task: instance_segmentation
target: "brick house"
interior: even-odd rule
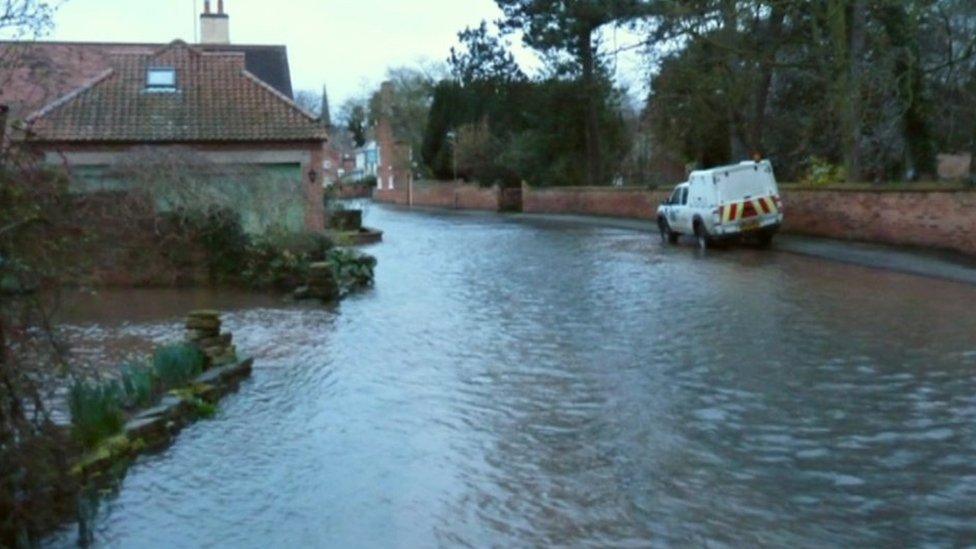
[[[392,117],[394,88],[392,82],[382,82],[379,93],[379,112],[375,130],[379,159],[376,167],[377,185],[374,195],[381,200],[387,199],[388,195],[405,192],[409,198],[413,184],[413,164],[412,149],[410,144],[398,138],[393,125]]]
[[[10,118],[19,129],[12,138],[26,140],[48,163],[65,165],[71,174],[74,190],[103,189],[120,183],[113,168],[139,152],[186,149],[215,166],[245,168],[270,187],[262,191],[291,202],[273,221],[294,230],[323,230],[325,222],[322,195],[322,171],[328,135],[320,121],[294,103],[286,52],[282,46],[233,46],[224,42],[229,36],[222,1],[218,13],[210,13],[209,1],[201,20],[204,44],[190,45],[178,39],[169,44],[111,44],[101,43],[9,42],[0,44],[0,77],[5,84],[0,93],[0,103],[10,105]],[[247,227],[260,225],[246,222],[268,212],[241,212]],[[235,170],[228,170],[215,177],[224,178]]]

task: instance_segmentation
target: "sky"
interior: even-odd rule
[[[419,60],[444,61],[457,41],[456,33],[467,26],[476,26],[483,20],[493,21],[502,15],[493,0],[224,0],[230,19],[231,42],[239,44],[284,44],[288,49],[294,90],[319,90],[327,84],[332,111],[347,98],[362,94],[376,87],[389,66],[416,64]],[[55,30],[46,39],[79,41],[168,42],[178,37],[191,43],[195,41],[195,25],[204,0],[63,0],[55,17]],[[633,58],[622,61],[621,80],[634,88],[639,97],[641,79]],[[540,64],[534,53],[522,47],[516,37],[512,46],[518,62],[530,72]]]

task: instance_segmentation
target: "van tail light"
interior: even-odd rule
[[[777,210],[781,211],[782,209],[782,201],[779,195],[773,195],[773,200],[776,206]]]
[[[713,213],[714,222],[717,224],[721,224],[724,217],[723,215],[725,206],[724,205],[714,209],[712,213]]]

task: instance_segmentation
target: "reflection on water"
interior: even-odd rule
[[[258,296],[175,291],[103,293],[96,304],[76,302],[70,333],[92,353],[124,340],[155,341],[175,336],[187,308],[221,307],[242,351],[257,358],[254,377],[223,402],[217,418],[187,428],[169,450],[139,459],[117,496],[105,502],[95,532],[99,544],[128,546],[469,546],[702,544],[775,545],[964,543],[976,539],[976,319],[976,288],[753,250],[722,251],[701,259],[691,248],[661,248],[650,235],[549,221],[519,221],[492,215],[409,213],[374,206],[367,222],[386,231],[386,243],[371,249],[379,258],[377,288],[329,310]],[[51,544],[71,543],[71,532]]]

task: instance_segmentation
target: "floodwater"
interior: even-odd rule
[[[743,248],[700,255],[692,246],[662,247],[654,235],[568,222],[464,213],[414,212],[371,206],[366,221],[386,231],[386,242],[368,250],[379,258],[376,288],[329,309],[262,296],[188,291],[107,291],[70,308],[72,337],[87,354],[179,337],[179,319],[191,307],[220,306],[241,352],[256,357],[254,377],[222,402],[217,417],[189,426],[163,453],[140,457],[115,495],[105,498],[93,527],[96,545],[131,547],[329,547],[768,545],[778,546],[964,544],[976,542],[976,287]],[[50,539],[51,546],[74,543],[74,530]]]

